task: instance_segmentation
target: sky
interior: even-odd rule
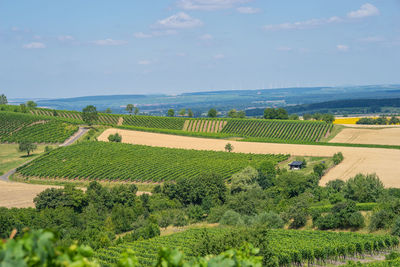
[[[156,1],[134,0],[0,0],[0,92],[11,98],[48,98],[119,94],[174,94],[178,93],[217,90],[275,88],[282,87],[333,86],[380,84],[400,84],[400,0],[301,0],[160,0]]]

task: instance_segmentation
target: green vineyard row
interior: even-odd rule
[[[345,258],[349,256],[354,257],[360,257],[367,254],[371,254],[398,246],[399,242],[398,238],[388,235],[359,234],[355,233],[293,230],[269,230],[267,239],[272,250],[273,255],[277,257],[280,266],[299,265],[302,263],[324,263],[328,260],[336,260]],[[177,248],[186,254],[187,257],[197,256],[195,249],[201,239],[200,237],[204,229],[191,229],[186,231],[166,236],[157,237],[151,239],[120,244],[120,245],[97,251],[95,255],[102,265],[108,266],[116,262],[118,258],[126,249],[130,249],[134,251],[138,259],[141,266],[152,266],[157,257],[157,253],[160,247]],[[210,238],[221,236],[229,234],[230,228],[208,228],[207,232]]]
[[[315,122],[293,121],[265,120],[247,120],[237,119],[235,120],[229,120],[228,122],[221,132],[228,134],[238,134],[245,137],[267,138],[288,140],[307,141],[318,141],[328,133],[334,125],[323,122]]]
[[[116,143],[94,142],[85,142],[76,145],[60,148],[38,158],[18,170],[19,173],[25,176],[46,177],[59,177],[73,179],[106,180],[141,181],[165,181],[198,176],[205,172],[218,174],[226,178],[248,166],[258,166],[262,161],[269,160],[277,163],[287,159],[289,155],[249,154],[178,149],[145,146]]]
[[[254,138],[260,140],[284,140],[296,142],[318,142],[323,137],[327,136],[331,132],[333,125],[318,121],[301,121],[279,120],[247,119],[237,119],[219,118],[215,119],[171,117],[163,117],[136,115],[123,115],[99,113],[98,123],[113,126],[139,127],[145,129],[155,129],[175,131],[174,134],[178,134],[178,130],[181,134],[190,133],[200,136],[207,134],[212,134],[226,136],[248,138]],[[42,116],[54,116],[65,119],[73,120],[83,124],[81,112],[75,111],[56,111],[39,108],[30,110],[31,114]]]
[[[0,112],[0,142],[7,142],[14,143],[24,141],[28,141],[38,143],[62,143],[79,129],[76,125],[56,119],[43,116],[35,116],[27,114],[8,112]]]

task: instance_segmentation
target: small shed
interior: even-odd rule
[[[303,168],[304,166],[304,162],[302,161],[293,161],[292,163],[288,164],[290,168],[290,170],[299,170]]]

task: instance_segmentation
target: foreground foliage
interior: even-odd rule
[[[100,267],[100,263],[93,257],[93,250],[89,247],[76,244],[68,246],[56,246],[57,239],[55,234],[51,232],[42,230],[28,232],[23,235],[23,237],[16,239],[11,238],[7,241],[0,243],[0,267],[12,266],[25,267],[43,266],[66,267]],[[160,248],[155,266],[160,267],[168,266],[183,267],[230,266],[257,267],[261,267],[261,257],[255,255],[260,251],[247,244],[239,250],[229,250],[217,256],[212,256],[200,257],[188,262],[184,258],[184,254],[176,249]],[[131,267],[140,266],[135,254],[132,250],[127,250],[120,254],[119,258],[113,266],[120,267]]]
[[[340,233],[316,231],[281,230],[268,230],[237,228],[212,228],[204,229],[198,228],[189,230],[171,235],[158,237],[146,240],[127,243],[123,243],[117,246],[95,252],[95,256],[103,265],[110,265],[117,262],[121,254],[127,249],[135,250],[140,266],[151,266],[156,262],[158,247],[177,248],[186,254],[187,259],[210,254],[218,254],[229,248],[238,248],[248,241],[261,248],[259,255],[264,256],[263,263],[269,266],[278,266],[305,263],[315,263],[324,264],[328,260],[344,260],[348,257],[360,257],[397,246],[399,242],[397,238],[389,235],[372,235],[349,233]]]

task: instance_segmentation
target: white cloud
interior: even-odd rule
[[[233,8],[235,5],[240,4],[246,3],[251,1],[253,0],[180,0],[176,3],[178,7],[186,10],[204,10],[209,11],[213,10],[226,9]]]
[[[44,43],[38,42],[31,42],[31,43],[23,45],[23,48],[28,49],[39,49],[46,48],[46,45]]]
[[[262,10],[258,8],[248,7],[239,7],[236,9],[239,13],[246,14],[254,14],[262,12],[260,11]]]
[[[349,50],[349,46],[341,44],[339,44],[336,46],[337,50],[338,50],[342,52],[347,52]]]
[[[369,3],[366,3],[361,6],[359,10],[353,11],[348,13],[347,16],[350,18],[362,18],[371,16],[375,16],[380,14],[379,9],[377,8],[373,5]]]
[[[72,41],[75,40],[73,36],[67,35],[59,35],[57,39],[62,42],[68,41]]]
[[[187,54],[183,52],[180,52],[176,54],[177,56],[181,57],[185,57]]]
[[[216,54],[218,55],[214,55],[214,59],[224,59],[225,57],[225,55],[223,54]]]
[[[153,61],[147,60],[139,60],[138,63],[140,65],[150,65],[152,62]]]
[[[264,29],[270,31],[285,30],[289,30],[293,29],[297,30],[302,29],[312,28],[323,25],[341,22],[342,20],[340,17],[334,16],[333,17],[320,19],[312,19],[310,20],[291,23],[290,22],[279,24],[273,24],[264,26]]]
[[[198,27],[203,25],[203,23],[201,20],[194,18],[183,12],[181,12],[159,21],[158,21],[155,26],[158,27],[162,28],[179,29],[191,28]]]
[[[117,46],[127,44],[127,41],[121,40],[115,40],[111,39],[107,38],[109,39],[99,40],[93,41],[92,43],[99,46]]]
[[[199,39],[202,40],[212,40],[213,38],[214,37],[210,34],[206,34],[199,36]]]
[[[138,39],[143,39],[157,37],[165,36],[174,35],[178,33],[176,30],[166,30],[162,31],[153,31],[149,33],[147,33],[139,32],[134,34],[134,37]]]

